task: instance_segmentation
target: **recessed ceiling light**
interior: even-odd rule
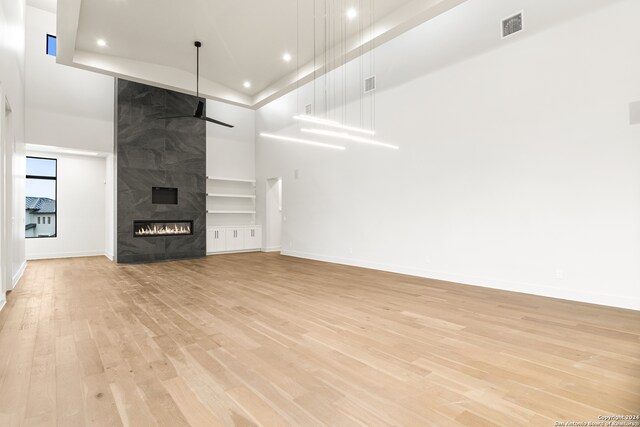
[[[287,53],[286,52],[283,56],[283,60],[286,62],[290,62],[292,58],[291,54]]]
[[[347,18],[351,20],[357,17],[357,10],[354,8],[349,8],[346,13]]]
[[[243,85],[245,88],[249,88],[251,87],[251,83],[249,81],[245,81],[243,84]]]
[[[106,42],[104,39],[98,39],[96,43],[97,43],[97,45],[102,47],[106,46],[107,43]]]

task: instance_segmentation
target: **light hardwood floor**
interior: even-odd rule
[[[353,425],[460,426],[510,425],[553,426],[555,421],[596,421],[599,415],[640,413],[640,313],[630,311],[467,286],[267,254],[254,253],[217,256],[188,261],[119,266],[101,257],[28,262],[26,273],[0,315],[0,425],[117,426],[318,425],[341,426]]]

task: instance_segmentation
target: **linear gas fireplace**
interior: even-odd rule
[[[134,221],[133,228],[134,237],[172,236],[179,235],[193,235],[193,221],[186,220],[188,221]]]

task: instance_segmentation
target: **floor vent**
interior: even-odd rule
[[[364,93],[367,93],[372,91],[376,89],[376,84],[375,75],[364,80]]]
[[[305,106],[305,115],[312,115],[312,104],[309,104]]]
[[[519,32],[523,30],[523,21],[522,12],[520,12],[503,20],[502,21],[501,28],[502,34],[502,38],[505,38],[509,36]]]

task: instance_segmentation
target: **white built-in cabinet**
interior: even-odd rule
[[[255,201],[256,197],[255,190],[256,181],[251,179],[240,179],[224,177],[207,176],[207,253],[211,254],[228,252],[260,250],[262,242],[260,225],[255,225]]]
[[[217,228],[207,228],[207,252],[211,253],[214,252],[222,252],[226,251],[226,230],[221,229]]]
[[[245,225],[243,226],[213,226],[207,227],[207,253],[213,253],[243,251],[251,251],[260,250],[261,246],[261,226],[253,225]]]

